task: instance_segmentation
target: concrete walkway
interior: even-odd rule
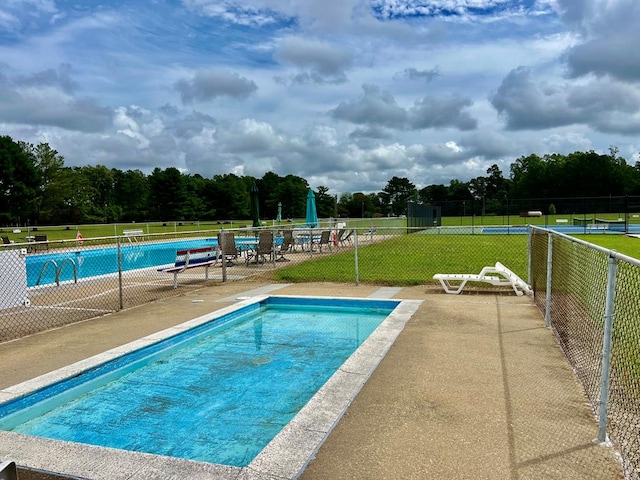
[[[572,371],[531,299],[510,294],[476,293],[451,296],[434,287],[408,287],[400,289],[332,284],[269,285],[245,281],[210,286],[201,290],[0,345],[0,389],[53,370],[233,303],[238,298],[271,291],[275,294],[395,298],[425,300],[422,305],[301,476],[302,480],[328,479],[620,479],[624,477],[611,449],[593,442],[597,435],[597,424]],[[20,480],[48,480],[62,477],[26,469],[20,469]],[[0,460],[11,460],[9,452],[0,452]]]

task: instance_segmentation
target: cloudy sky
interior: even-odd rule
[[[486,169],[495,162],[507,176],[510,164],[522,155],[593,150],[605,153],[614,145],[631,164],[640,159],[640,1],[631,0],[5,0],[0,5],[0,134],[34,143],[47,142],[64,156],[66,166],[96,165],[145,171],[174,166],[184,172],[206,176],[228,173],[261,177],[266,171],[302,176],[314,188],[327,185],[331,193],[380,191],[393,176],[409,178],[417,187],[486,175]]]

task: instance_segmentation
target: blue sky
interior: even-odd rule
[[[64,157],[66,166],[97,165],[150,172],[155,168],[177,167],[185,172],[207,176],[230,173],[260,177],[267,171],[302,176],[314,188],[327,185],[331,193],[380,191],[393,176],[406,177],[419,187],[482,176],[490,165],[497,164],[507,176],[510,164],[523,155],[594,150],[605,153],[612,145],[632,164],[639,160],[640,106],[640,2],[633,0],[368,0],[214,0],[111,0],[107,1],[5,0],[0,7],[0,134],[34,143],[47,142]]]

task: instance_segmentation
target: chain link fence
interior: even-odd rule
[[[478,271],[485,265],[501,261],[522,276],[526,275],[527,235],[486,235],[473,231],[468,235],[459,235],[456,229],[408,229],[404,227],[380,227],[373,225],[361,228],[348,228],[343,224],[328,223],[313,229],[303,227],[281,228],[248,228],[148,234],[141,230],[129,230],[126,235],[96,238],[81,238],[54,241],[41,237],[30,242],[2,244],[0,254],[3,267],[0,271],[0,341],[5,341],[201,288],[207,284],[256,278],[268,281],[299,282],[321,281],[394,285],[419,285],[429,283],[435,273]],[[230,240],[224,250],[220,235]]]
[[[435,284],[434,273],[478,273],[483,267],[500,262],[530,283],[534,291],[534,302],[545,316],[581,383],[600,425],[601,441],[608,436],[622,456],[628,479],[640,479],[640,305],[637,294],[640,283],[640,265],[638,261],[546,229],[530,227],[527,234],[500,234],[491,229],[467,228],[409,228],[378,223],[350,228],[345,224],[325,222],[312,229],[303,226],[223,229],[151,234],[136,229],[119,236],[52,241],[40,238],[32,242],[3,244],[0,248],[0,341],[5,341],[176,295],[184,294],[214,283],[255,279],[267,282],[313,282],[366,283],[394,286]],[[485,290],[492,287],[483,284],[473,288]]]
[[[610,440],[621,454],[627,479],[640,479],[640,302],[638,295],[640,284],[640,261],[565,235],[547,230],[533,227],[531,233],[530,280],[534,289],[536,304],[545,315],[547,325],[553,329],[558,341],[584,388],[590,404],[599,422],[599,441]]]

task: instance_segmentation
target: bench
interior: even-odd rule
[[[128,230],[123,230],[123,235],[128,238],[131,243],[132,239],[136,242],[139,241],[137,237],[141,237],[145,234],[144,233],[142,229],[132,229]]]
[[[556,219],[556,223],[559,224],[568,224],[568,219]]]
[[[515,291],[516,295],[520,296],[524,294],[533,294],[530,286],[525,282],[515,273],[499,262],[496,263],[493,267],[484,267],[479,274],[437,274],[432,277],[439,281],[446,293],[453,294],[460,294],[468,281],[488,283],[495,286],[509,286]],[[451,282],[457,282],[453,285]]]
[[[47,235],[41,234],[43,235],[35,235],[33,244],[30,246],[30,250],[34,252],[38,250],[49,250],[48,240]]]
[[[205,280],[208,280],[208,274],[209,268],[217,262],[218,258],[218,251],[217,247],[205,247],[181,250],[176,251],[176,260],[174,266],[158,269],[159,272],[170,273],[174,275],[173,287],[177,289],[177,275],[189,269],[200,267],[205,267]]]

